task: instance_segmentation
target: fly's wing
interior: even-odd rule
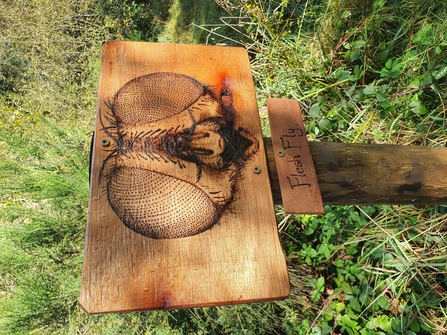
[[[197,101],[201,96],[205,94],[205,86],[191,77],[177,73],[163,72],[159,72],[138,77],[128,82],[120,88],[113,99],[112,109],[118,125],[123,124],[131,125],[154,122],[177,114],[183,111]]]

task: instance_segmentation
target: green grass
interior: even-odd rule
[[[238,45],[248,48],[260,108],[269,96],[300,100],[309,136],[314,140],[437,146],[446,146],[447,26],[447,3],[424,0],[386,1],[334,0],[304,1],[216,1],[220,8],[211,2],[178,0],[171,3],[155,1],[148,5],[141,1],[88,0],[70,1],[62,6],[44,0],[21,0],[0,2],[0,24],[3,34],[0,43],[0,334],[327,334],[442,334],[447,332],[447,221],[446,206],[423,207],[403,206],[362,206],[326,207],[322,216],[286,215],[279,206],[277,212],[281,241],[289,263],[292,293],[286,301],[224,307],[87,316],[78,305],[88,194],[88,160],[95,110],[101,45],[104,40],[116,39]],[[265,112],[261,111],[261,121],[268,135],[268,122]]]
[[[163,31],[158,37],[158,41],[162,42],[185,43],[202,43],[206,41],[215,44],[222,40],[222,37],[214,34],[210,34],[210,32],[201,28],[209,25],[213,25],[219,21],[220,17],[225,16],[225,11],[213,2],[205,0],[174,0],[169,10],[169,17]],[[227,26],[221,26],[223,35],[227,37],[230,30]]]
[[[84,235],[88,193],[88,143],[84,134],[76,129],[62,129],[48,121],[38,120],[34,125],[38,131],[15,134],[0,128],[2,146],[0,164],[2,168],[0,186],[2,190],[0,211],[2,220],[0,239],[2,247],[2,256],[0,262],[1,283],[0,288],[5,295],[0,301],[1,318],[0,327],[4,332],[21,333],[27,330],[42,329],[63,325],[76,304],[79,287],[79,268],[82,262],[82,247]]]

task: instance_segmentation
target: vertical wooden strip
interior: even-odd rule
[[[310,149],[308,144],[304,125],[298,102],[294,100],[282,99],[267,99],[267,106],[272,137],[274,153],[273,153],[276,164],[284,209],[288,213],[315,214],[323,214],[323,205],[317,178]]]

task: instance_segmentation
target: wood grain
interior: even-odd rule
[[[413,205],[447,205],[447,148],[439,147],[428,147],[393,145],[363,144],[353,144],[326,142],[309,142],[323,200],[324,205],[362,205],[366,204]],[[275,204],[282,204],[271,139],[266,137],[264,141],[267,152],[273,195]]]
[[[245,303],[285,298],[289,292],[289,280],[284,256],[279,242],[256,101],[247,52],[241,48],[126,42],[108,42],[103,47],[98,98],[97,118],[93,147],[91,185],[80,301],[81,306],[89,313],[98,313],[155,309],[167,309]],[[168,239],[157,239],[146,237],[126,227],[116,213],[132,219],[136,210],[131,203],[140,201],[136,195],[129,196],[126,204],[122,204],[119,197],[115,197],[116,211],[112,210],[109,198],[120,189],[122,180],[128,180],[120,175],[132,168],[133,160],[140,170],[149,171],[154,168],[150,159],[137,159],[130,147],[122,150],[121,155],[110,158],[107,164],[120,168],[104,174],[102,182],[98,182],[103,163],[113,148],[101,146],[106,140],[115,141],[104,129],[99,121],[102,115],[105,128],[111,127],[110,121],[104,118],[115,95],[124,84],[137,77],[156,72],[179,73],[193,78],[215,92],[231,91],[231,100],[227,94],[221,98],[223,105],[232,105],[235,111],[234,120],[235,128],[246,128],[258,141],[259,147],[245,163],[234,194],[234,201],[225,207],[222,216],[212,228],[192,236]],[[195,205],[188,197],[176,197],[176,208],[187,212]],[[187,185],[192,185],[197,177],[197,169],[184,168],[189,177],[182,177]],[[125,139],[130,133],[149,134],[150,130],[141,130],[139,125],[132,126],[119,139]],[[178,165],[167,164],[164,173],[176,176]],[[193,119],[189,116],[175,124],[166,125],[174,129]],[[200,180],[208,178],[207,185],[211,185],[212,176],[204,173]],[[112,177],[118,180],[112,188],[106,181]],[[167,196],[169,190],[157,188],[161,194]],[[140,196],[148,198],[149,190],[145,189]],[[136,143],[132,150],[140,148]],[[216,180],[216,186],[224,181]]]

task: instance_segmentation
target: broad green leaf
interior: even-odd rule
[[[318,248],[318,252],[319,254],[324,256],[325,258],[329,258],[331,254],[331,252],[328,247],[327,244],[321,244]]]
[[[383,260],[384,264],[388,264],[387,263],[394,260],[394,256],[390,253],[388,253],[388,252],[383,255]]]
[[[351,72],[346,70],[344,71],[338,71],[337,74],[337,79],[338,81],[342,81],[349,78],[351,76]]]
[[[436,84],[433,84],[432,87],[433,91],[437,94],[439,94],[443,92],[442,88]]]
[[[388,58],[389,52],[389,50],[383,50],[385,51],[381,52],[380,56],[380,60],[383,61],[384,61]]]
[[[330,120],[324,118],[318,121],[318,125],[322,133],[326,133],[330,131],[332,127],[332,124]]]
[[[312,235],[314,233],[314,229],[313,229],[309,227],[305,228],[302,232],[302,234],[303,234],[307,236]]]
[[[437,80],[441,79],[442,78],[447,75],[447,66],[445,66],[433,72],[434,79]]]
[[[399,271],[401,272],[405,271],[406,267],[404,263],[397,261],[395,263],[394,261],[391,265]]]
[[[410,325],[410,329],[415,332],[418,333],[420,332],[421,328],[419,322],[417,320],[413,320]]]
[[[385,66],[387,69],[391,69],[392,67],[393,61],[392,59],[388,59],[386,63],[385,62]]]
[[[410,108],[413,113],[421,115],[425,115],[428,112],[426,108],[422,104],[420,101],[416,100],[417,101],[411,101],[409,105]]]
[[[357,49],[350,54],[350,59],[353,61],[357,60],[361,58],[361,51]]]
[[[380,316],[373,318],[372,318],[367,322],[366,327],[371,330],[378,329],[380,329],[387,332],[391,331],[392,327],[391,321],[387,315],[380,315]]]
[[[381,92],[377,92],[376,95],[376,100],[379,102],[383,102],[387,100],[387,95],[385,95],[385,94]]]
[[[358,299],[351,299],[351,300],[348,305],[348,307],[352,310],[356,312],[361,312],[362,310],[361,306]]]
[[[382,296],[379,297],[376,302],[380,307],[382,309],[388,309],[389,307],[389,302],[388,298],[382,295]]]
[[[433,80],[431,75],[430,72],[426,71],[423,76],[422,82],[422,86],[430,86],[428,85],[432,84]]]
[[[335,306],[335,310],[339,313],[345,309],[345,304],[341,302],[337,302]]]
[[[388,100],[386,100],[382,102],[381,101],[380,105],[382,108],[387,110],[390,111],[394,110],[393,104],[392,106]]]
[[[340,320],[343,325],[353,329],[355,329],[357,325],[357,323],[356,321],[351,319],[348,314],[344,314],[341,318]]]
[[[387,76],[390,78],[394,79],[400,76],[401,73],[400,68],[397,67],[393,67],[389,72],[388,70]]]
[[[320,106],[318,105],[313,105],[309,110],[309,114],[312,118],[316,119],[321,117],[321,113]]]
[[[375,94],[377,90],[377,88],[372,84],[370,84],[364,88],[363,91],[364,94],[367,95]]]
[[[320,277],[316,280],[315,284],[315,288],[318,290],[324,289],[325,280],[324,277]]]
[[[348,96],[352,96],[356,88],[356,85],[352,85],[346,92],[346,93]],[[358,78],[354,79],[357,80],[357,79]]]
[[[366,45],[366,41],[362,40],[358,40],[356,41],[352,44],[352,48],[354,49],[358,49],[362,48]]]

